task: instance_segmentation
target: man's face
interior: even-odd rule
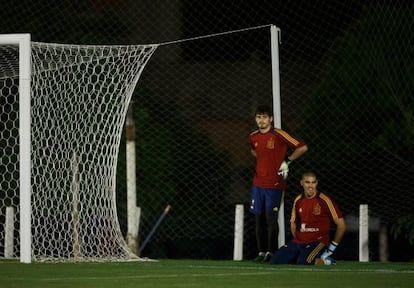
[[[266,114],[256,114],[255,118],[256,120],[257,125],[260,131],[261,130],[266,130],[270,128],[271,127],[272,117]]]
[[[310,176],[306,176],[301,180],[301,184],[304,190],[305,195],[307,198],[311,198],[316,195],[318,182],[316,178],[317,177]]]

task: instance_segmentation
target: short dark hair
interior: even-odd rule
[[[316,173],[312,171],[307,171],[302,174],[302,179],[306,177],[313,177],[317,179],[318,178]]]
[[[273,116],[272,109],[271,110],[270,106],[266,105],[259,105],[256,109],[255,115],[262,114],[266,114],[271,117]]]

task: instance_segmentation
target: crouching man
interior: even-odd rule
[[[304,173],[300,182],[303,188],[303,192],[295,198],[291,214],[290,225],[293,239],[283,246],[278,249],[273,255],[270,262],[272,264],[296,264],[313,265],[324,264],[326,265],[335,264],[335,260],[331,256],[342,239],[346,229],[346,224],[339,208],[333,199],[317,189],[318,182],[316,174],[311,172]],[[334,238],[330,241],[330,227],[333,222],[336,226]]]

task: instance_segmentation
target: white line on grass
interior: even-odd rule
[[[64,281],[79,280],[106,280],[129,279],[152,279],[150,278],[158,279],[162,278],[167,279],[172,278],[195,277],[193,278],[200,277],[217,277],[240,276],[265,275],[274,274],[274,272],[261,272],[227,273],[208,273],[172,274],[165,275],[165,274],[140,275],[128,276],[123,275],[117,276],[93,277],[87,276],[89,277],[66,277],[44,278],[42,279],[36,278],[36,281],[43,281],[48,282],[59,281],[66,280]],[[22,278],[9,278],[15,280],[27,280],[27,278]]]
[[[399,274],[400,273],[406,273],[410,274],[414,273],[414,270],[406,270],[384,269],[365,269],[367,268],[360,269],[338,268],[332,268],[336,266],[325,267],[326,269],[311,268],[314,266],[307,266],[287,267],[283,267],[276,265],[271,267],[249,266],[221,266],[199,265],[183,265],[182,267],[206,269],[235,269],[240,270],[244,269],[249,270],[267,270],[275,272],[284,271],[307,272],[350,272],[354,272],[359,273],[357,272],[366,273],[366,272],[373,273],[391,273],[391,274],[395,273]]]
[[[414,270],[403,270],[401,271],[389,269],[341,269],[329,267],[329,269],[319,269],[307,267],[282,267],[278,266],[270,267],[244,266],[246,267],[234,266],[217,266],[195,265],[183,265],[182,268],[201,269],[227,269],[232,270],[227,273],[200,273],[166,274],[137,275],[131,276],[116,276],[94,277],[84,277],[48,278],[41,279],[44,281],[73,280],[79,279],[88,280],[93,280],[102,279],[106,280],[127,279],[152,279],[150,278],[158,279],[162,278],[164,279],[186,277],[216,277],[249,276],[272,275],[282,273],[286,271],[303,272],[323,272],[321,273],[340,272],[365,273],[381,274],[385,273],[392,274],[414,274]],[[234,272],[233,270],[256,270],[251,272]]]

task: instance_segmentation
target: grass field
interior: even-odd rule
[[[213,288],[217,287],[230,288],[298,287],[315,288],[332,288],[336,287],[347,288],[355,287],[372,288],[414,287],[414,263],[375,263],[339,262],[334,266],[305,266],[259,264],[248,261],[237,262],[233,261],[185,260],[159,260],[155,262],[86,263],[40,263],[24,264],[14,261],[8,261],[2,260],[0,264],[0,287],[4,288],[13,287],[102,287],[158,287],[204,287]]]

